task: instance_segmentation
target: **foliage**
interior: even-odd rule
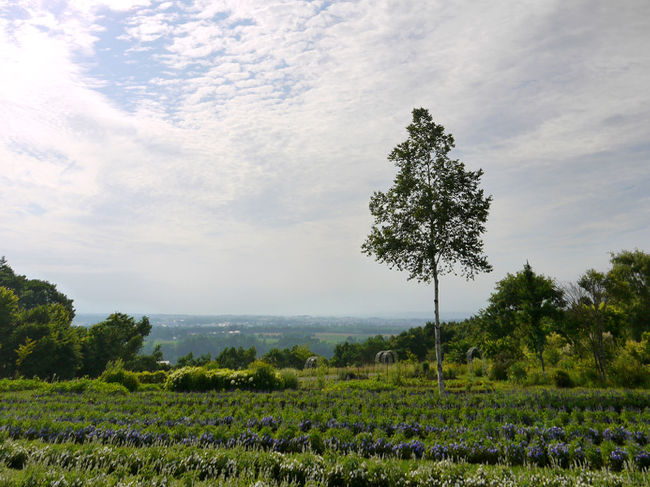
[[[74,308],[71,300],[56,290],[56,286],[45,281],[33,280],[15,274],[4,258],[0,258],[0,377],[19,375],[50,380],[67,379],[82,375],[96,377],[102,373],[109,361],[121,359],[127,368],[142,370],[156,370],[158,361],[163,358],[159,349],[150,356],[138,356],[143,340],[152,327],[145,316],[137,324],[132,317],[116,312],[103,322],[89,328],[73,327]]]
[[[167,381],[168,373],[163,370],[159,370],[154,372],[144,371],[136,373],[136,377],[141,384],[163,384]]]
[[[247,372],[252,379],[252,387],[256,390],[261,390],[270,391],[276,389],[280,389],[284,387],[284,383],[274,367],[262,361],[254,361],[250,366]]]
[[[454,146],[453,135],[445,134],[444,127],[435,123],[427,109],[413,109],[413,122],[407,127],[409,138],[394,148],[388,158],[399,169],[393,185],[386,193],[378,191],[372,195],[369,207],[375,223],[362,247],[364,253],[375,256],[377,260],[399,270],[408,272],[409,278],[427,283],[434,282],[435,335],[439,388],[444,391],[440,342],[439,299],[439,276],[453,270],[455,265],[460,266],[461,274],[471,279],[478,272],[492,270],[483,253],[481,235],[484,231],[491,199],[478,187],[483,171],[468,171],[462,162],[450,159],[448,154]]]
[[[645,332],[642,336],[642,340],[638,342],[629,339],[617,354],[611,366],[611,379],[614,384],[623,387],[650,387],[650,332]]]
[[[94,476],[115,473],[138,482],[159,478],[168,486],[180,478],[212,485],[218,480],[245,478],[299,485],[548,485],[549,479],[556,479],[551,485],[595,485],[613,470],[626,469],[623,477],[610,477],[621,485],[624,478],[633,485],[648,485],[643,472],[650,464],[650,395],[646,392],[616,391],[517,391],[468,393],[460,383],[459,394],[437,395],[428,390],[405,390],[378,380],[342,382],[323,391],[279,391],[263,394],[247,391],[176,394],[156,390],[126,394],[124,387],[85,379],[49,385],[47,389],[0,392],[3,413],[0,417],[0,476],[3,466],[12,465],[14,470],[38,466],[64,474],[81,473]]]
[[[308,346],[294,345],[293,347],[280,350],[279,348],[274,348],[263,355],[261,360],[277,368],[292,368],[302,370],[308,358],[309,358],[315,355],[311,352]]]
[[[284,369],[279,372],[281,377],[284,389],[299,389],[299,381],[298,377],[294,371],[290,369]]]
[[[567,289],[567,294],[570,298],[569,305],[566,315],[564,333],[577,349],[581,348],[588,351],[593,357],[596,369],[600,377],[601,383],[606,383],[608,362],[612,359],[613,351],[608,345],[607,335],[614,337],[620,336],[623,319],[622,315],[612,304],[612,290],[615,285],[611,277],[603,273],[590,269],[581,276],[576,285],[570,285]]]
[[[163,355],[160,344],[154,347],[154,348],[151,354],[137,354],[132,360],[129,368],[134,371],[141,372],[145,371],[154,372],[164,370],[170,368],[170,366],[163,364]]]
[[[117,383],[122,385],[131,392],[135,391],[139,388],[140,384],[138,376],[135,372],[124,370],[124,365],[122,361],[118,359],[117,361],[108,363],[105,371],[101,374],[100,379],[107,383]]]
[[[219,391],[237,389],[258,390],[267,391],[281,389],[294,386],[294,382],[289,378],[286,383],[282,376],[270,365],[256,360],[247,370],[236,371],[229,369],[211,369],[204,367],[184,367],[170,373],[165,384],[165,389],[178,392],[203,391]]]
[[[588,472],[583,469],[567,470],[530,465],[526,468],[511,469],[502,465],[475,465],[448,460],[437,461],[414,458],[396,459],[376,457],[366,458],[354,452],[334,457],[320,455],[315,451],[320,435],[313,434],[312,452],[281,454],[238,447],[230,449],[217,449],[197,447],[143,447],[107,445],[100,450],[90,451],[83,445],[68,444],[56,445],[25,444],[17,441],[8,441],[0,451],[0,483],[7,487],[47,486],[66,487],[162,487],[199,486],[228,487],[339,487],[343,486],[366,487],[406,486],[413,487],[439,487],[453,485],[457,487],[530,487],[537,486],[570,487],[592,486],[599,487],[627,487],[647,485],[647,474],[630,470],[620,473],[609,471]]]
[[[114,383],[109,384],[102,381],[84,378],[82,379],[75,379],[66,381],[49,383],[38,379],[0,379],[0,392],[37,391],[52,393],[90,393],[113,394],[123,394],[128,392],[124,386]]]
[[[644,332],[650,332],[650,254],[638,250],[632,251],[622,251],[617,254],[611,254],[611,260],[612,268],[608,274],[614,283],[613,292],[615,302],[624,310],[628,323],[629,338],[639,341]]]
[[[17,358],[16,361],[16,365],[19,369],[22,364],[33,352],[36,346],[37,342],[33,340],[29,337],[27,337],[24,344],[19,345],[18,349],[16,350],[16,354]]]
[[[70,317],[70,319],[74,318],[74,310],[72,300],[57,290],[55,285],[45,281],[34,279],[29,279],[23,275],[17,275],[9,265],[4,257],[0,257],[0,287],[4,287],[13,291],[18,298],[18,304],[20,308],[28,310],[41,306],[46,306],[54,304],[60,304],[66,311]]]
[[[0,286],[0,344],[5,343],[11,332],[11,329],[15,324],[18,311],[18,298],[12,290],[8,288]]]
[[[540,362],[543,371],[545,370],[544,351],[547,336],[553,329],[554,323],[558,321],[561,315],[561,310],[564,304],[563,293],[550,278],[534,273],[530,264],[526,263],[523,269],[516,274],[509,274],[497,283],[495,292],[489,297],[489,305],[482,313],[482,324],[488,340],[488,350],[493,356],[498,354],[503,343],[504,337],[513,338],[520,341],[534,351]],[[511,341],[509,345],[516,348],[520,346],[516,341]]]
[[[97,377],[106,367],[109,361],[121,359],[128,369],[136,359],[136,355],[142,346],[143,338],[151,331],[151,326],[146,315],[136,322],[134,318],[122,313],[113,313],[106,320],[91,327],[86,332],[82,342],[83,363],[82,374]]]
[[[509,380],[518,384],[524,384],[527,378],[528,373],[525,364],[521,362],[516,362],[510,366],[507,371],[507,376]]]
[[[207,365],[211,360],[210,354],[206,354],[194,359],[194,353],[190,351],[187,355],[183,356],[178,359],[176,364],[176,368],[189,367],[199,367]]]
[[[80,348],[74,331],[71,326],[70,312],[60,303],[43,304],[27,309],[20,308],[18,297],[9,289],[0,287],[0,359],[0,375],[9,376],[16,374],[32,377],[51,378],[55,376],[62,378],[73,378],[81,361]]]
[[[81,378],[68,381],[53,383],[49,385],[48,391],[54,393],[73,393],[89,395],[113,396],[128,395],[128,389],[121,384],[117,383],[109,383],[96,379]]]
[[[233,347],[227,348],[222,351],[216,359],[216,362],[220,368],[227,368],[235,370],[239,370],[247,368],[252,363],[256,360],[257,352],[254,346],[246,350],[242,347],[237,348]]]
[[[569,374],[565,371],[561,369],[556,369],[553,373],[551,377],[554,385],[559,388],[568,388],[573,386],[573,382]]]
[[[43,389],[47,388],[47,383],[37,379],[0,379],[0,392],[22,391],[31,390]]]

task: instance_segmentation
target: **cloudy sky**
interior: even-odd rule
[[[638,248],[650,252],[650,6],[649,1],[483,1],[121,0],[0,0],[0,253],[18,273],[54,282],[75,301],[78,312],[345,314],[421,313],[432,309],[432,288],[414,283],[361,253],[360,247],[370,227],[369,195],[390,186],[395,171],[385,156],[404,139],[413,107],[424,107],[456,137],[454,155],[472,169],[484,168],[483,188],[494,197],[484,244],[494,271],[469,282],[452,276],[441,280],[442,311],[473,313],[483,306],[497,281],[530,261],[534,270],[563,282],[574,280],[589,267],[606,270],[610,251]]]

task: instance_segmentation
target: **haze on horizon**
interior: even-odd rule
[[[649,252],[650,236],[650,4],[646,1],[403,2],[367,1],[65,0],[58,2],[0,1],[0,250],[17,273],[53,282],[72,299],[78,312],[106,312],[196,314],[370,315],[433,312],[433,287],[406,281],[406,276],[361,254],[360,247],[372,224],[367,204],[372,191],[388,189],[396,172],[385,156],[404,139],[413,107],[425,107],[455,137],[457,148],[452,154],[471,169],[484,168],[483,188],[494,197],[485,237],[485,251],[495,271],[471,281],[448,275],[441,280],[441,312],[473,312],[484,306],[497,281],[529,261],[535,271],[564,282],[574,280],[588,268],[607,269],[610,251],[638,248]]]

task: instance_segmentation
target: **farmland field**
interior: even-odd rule
[[[370,391],[361,380],[346,387],[264,393],[241,391],[198,393],[177,393],[153,389],[129,394],[118,388],[91,387],[76,393],[71,386],[0,392],[0,485],[309,485],[313,486],[554,485],[648,485],[650,460],[650,395],[646,392],[596,391],[504,391],[485,393],[455,393],[442,398],[427,388],[396,388]]]

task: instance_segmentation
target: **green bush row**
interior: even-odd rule
[[[127,389],[121,383],[110,383],[102,380],[83,378],[59,382],[48,382],[37,379],[0,379],[0,392],[37,391],[49,392],[76,393],[90,392],[112,394],[123,394],[127,393]]]
[[[185,392],[218,391],[239,389],[243,390],[266,391],[279,390],[287,388],[297,388],[298,384],[297,377],[293,373],[286,371],[281,374],[268,364],[257,360],[246,370],[235,371],[228,369],[210,369],[203,367],[184,367],[173,372],[169,375],[165,384],[165,389],[178,392]]]
[[[153,372],[145,371],[136,373],[137,378],[141,384],[163,384],[167,381],[168,375],[167,371],[162,370]]]

